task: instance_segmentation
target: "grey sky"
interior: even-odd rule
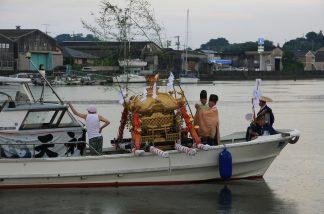
[[[151,0],[152,5],[155,10],[157,19],[162,22],[166,30],[165,37],[174,44],[175,40],[174,36],[181,35],[181,42],[184,42],[186,21],[186,10],[190,9],[189,34],[189,46],[196,48],[205,43],[211,38],[224,37],[228,39],[231,43],[250,41],[256,41],[258,37],[263,37],[281,45],[284,41],[300,37],[310,31],[315,31],[324,30],[324,0],[208,0]],[[89,33],[82,26],[80,20],[83,19],[93,23],[93,17],[90,13],[97,13],[99,6],[100,0],[0,0],[0,29],[13,28],[17,25],[21,25],[24,28],[35,28],[45,31],[45,24],[48,24],[48,30],[53,37],[62,33]],[[116,3],[123,4],[126,0],[112,0]]]

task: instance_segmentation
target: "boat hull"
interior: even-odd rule
[[[185,84],[194,84],[198,83],[199,79],[197,78],[184,77],[180,77],[179,79],[180,83]]]
[[[125,75],[127,74],[122,74],[124,75],[120,75],[114,78],[113,77],[113,82],[116,83],[145,83],[146,81],[146,80],[145,76],[141,76],[132,74]]]
[[[134,156],[134,154],[124,154],[65,158],[20,159],[0,159],[0,188],[52,187],[84,187],[107,186],[141,185],[172,184],[176,184],[206,181],[220,179],[218,155],[224,150],[224,145],[211,147],[208,151],[200,150],[194,157],[174,150],[169,152],[169,158],[162,158],[147,152],[142,156]],[[256,177],[262,177],[274,159],[278,156],[280,152],[294,137],[299,136],[299,132],[296,131],[287,137],[282,137],[280,134],[248,142],[233,143],[225,145],[227,149],[232,155],[232,166],[233,170],[231,179],[236,179]]]

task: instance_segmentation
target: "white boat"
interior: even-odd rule
[[[116,83],[145,83],[146,81],[146,80],[145,76],[140,76],[139,74],[135,73],[129,73],[127,74],[123,74],[113,77],[113,82]]]
[[[199,79],[200,78],[198,78],[193,75],[187,74],[183,74],[185,75],[180,75],[179,80],[180,83],[183,84],[194,84],[198,83]]]
[[[56,104],[44,102],[43,98],[35,99],[28,87],[29,79],[25,80],[19,80],[26,93],[17,92],[14,99],[12,95],[1,91],[0,95],[7,97],[0,109],[0,188],[62,187],[86,187],[138,185],[174,184],[198,182],[221,179],[223,178],[220,168],[221,163],[219,158],[225,147],[231,154],[231,171],[231,179],[262,177],[272,162],[288,143],[297,143],[300,133],[296,130],[282,130],[279,134],[268,136],[262,136],[246,143],[245,132],[235,133],[222,138],[221,145],[213,146],[197,144],[197,148],[192,148],[180,146],[181,142],[176,142],[174,149],[165,151],[156,150],[128,152],[124,149],[116,151],[115,149],[97,156],[85,156],[85,135],[84,130],[62,102]],[[170,95],[157,92],[161,100]],[[171,135],[166,136],[171,140],[179,135]],[[179,149],[178,145],[185,150]],[[151,100],[151,96],[146,99]]]
[[[261,137],[255,140],[248,142],[243,141],[245,133],[238,133],[224,138],[223,145],[209,147],[207,151],[203,150],[199,150],[195,156],[190,156],[185,153],[173,150],[168,151],[169,157],[163,158],[150,153],[146,153],[142,156],[137,156],[132,153],[124,154],[116,154],[96,156],[74,157],[40,158],[38,159],[31,158],[26,159],[0,159],[0,188],[48,187],[86,187],[144,185],[171,184],[177,184],[197,182],[221,179],[219,168],[218,156],[222,152],[226,145],[227,150],[231,153],[233,159],[231,179],[252,178],[262,177],[272,162],[289,142],[293,143],[299,138],[299,132],[296,130],[290,130],[283,134]]]
[[[147,62],[145,62],[139,59],[132,59],[130,60],[119,60],[119,66],[123,68],[124,69],[124,73],[120,75],[118,75],[113,78],[113,82],[116,83],[145,83],[146,81],[145,75],[141,75],[142,72],[143,74],[144,68],[146,65],[147,67]]]
[[[16,73],[18,74],[11,75],[8,77],[15,78],[24,78],[22,79],[30,78],[34,75],[26,73],[25,73]]]

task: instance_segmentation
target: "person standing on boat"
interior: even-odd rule
[[[93,155],[97,155],[102,153],[103,137],[101,133],[102,133],[102,129],[109,125],[110,123],[107,119],[97,113],[97,109],[94,105],[90,105],[87,109],[88,114],[83,114],[78,112],[73,106],[70,101],[69,103],[68,103],[73,113],[74,114],[79,117],[84,119],[86,121],[86,125],[89,142],[90,148],[90,154]],[[100,121],[104,123],[100,128]]]
[[[196,103],[195,105],[196,109],[199,107],[206,110],[209,108],[207,101],[207,91],[205,90],[201,90],[200,95],[200,104]],[[197,125],[199,124],[198,111],[197,109],[195,116],[194,117],[194,124]]]
[[[201,108],[207,110],[209,107],[207,101],[208,101],[207,98],[207,91],[205,90],[201,90],[200,95],[200,104],[201,102],[200,106]]]
[[[267,106],[267,101],[270,102],[273,100],[269,98],[264,96],[261,96],[260,100],[259,98],[259,103],[260,109],[258,113],[257,112],[257,116],[262,115],[264,115],[265,122],[271,125],[272,128],[274,121],[274,119],[275,119],[271,108]]]
[[[220,142],[219,121],[219,117],[218,110],[216,106],[216,105],[218,101],[218,96],[214,94],[211,94],[209,98],[208,107],[209,105],[208,109],[204,109],[198,105],[195,106],[197,110],[199,125],[198,123],[199,127],[198,132],[202,140],[202,142],[205,142],[210,145],[218,145]]]

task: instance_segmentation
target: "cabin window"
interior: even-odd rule
[[[21,127],[21,129],[36,129],[53,128],[74,127],[78,127],[80,126],[77,121],[73,118],[69,112],[65,110],[55,110],[49,111],[45,110],[47,111],[30,111],[27,115]]]
[[[56,111],[38,111],[34,112],[29,112],[24,121],[22,125],[22,129],[34,129],[45,128],[49,128],[54,118]]]
[[[81,126],[78,123],[71,115],[68,111],[66,111],[62,114],[64,114],[58,126],[61,128],[66,127],[72,127]]]

